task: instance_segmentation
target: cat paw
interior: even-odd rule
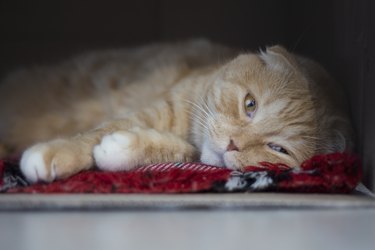
[[[137,149],[138,138],[137,134],[129,131],[119,131],[114,133],[107,135],[103,137],[101,143],[94,147],[93,153],[96,163],[97,167],[103,170],[112,171],[130,170],[137,166],[139,162],[138,156],[136,151]]]
[[[25,177],[29,182],[34,183],[39,181],[52,182],[56,177],[56,173],[55,168],[52,164],[48,164],[45,159],[46,152],[48,151],[48,146],[44,144],[37,144],[24,152],[21,159],[20,164],[20,168],[22,172]]]
[[[81,147],[74,143],[71,143],[66,140],[56,140],[51,142],[37,144],[26,150],[23,154],[20,163],[20,167],[21,171],[27,180],[31,183],[42,181],[45,182],[51,182],[57,179],[65,178],[74,174],[81,170],[89,168],[92,164],[92,157],[89,155],[84,153]]]

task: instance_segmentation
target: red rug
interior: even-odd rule
[[[181,193],[204,192],[253,192],[260,191],[318,193],[347,193],[352,191],[361,180],[361,165],[359,160],[356,156],[344,153],[335,153],[333,154],[315,156],[304,162],[299,170],[293,169],[283,165],[267,163],[263,163],[258,167],[249,166],[243,171],[236,171],[228,169],[205,165],[201,163],[164,163],[144,166],[132,171],[124,172],[106,172],[95,170],[83,171],[69,178],[51,183],[40,183],[29,185],[19,170],[18,161],[14,160],[0,160],[0,192],[7,193]]]

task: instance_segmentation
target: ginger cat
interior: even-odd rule
[[[237,169],[263,161],[283,163],[295,167],[314,154],[350,150],[352,143],[350,123],[344,108],[344,102],[339,90],[325,71],[313,61],[290,53],[281,46],[274,46],[261,53],[242,53],[201,39],[177,44],[157,44],[130,50],[106,51],[82,55],[55,66],[37,67],[16,72],[8,76],[0,86],[0,142],[5,150],[21,151],[27,148],[21,159],[21,170],[30,182],[44,181],[50,182],[96,166],[103,170],[115,171],[132,169],[143,164],[164,162],[194,161],[199,160],[207,164]]]

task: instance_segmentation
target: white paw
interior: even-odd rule
[[[139,161],[138,156],[136,152],[137,149],[135,144],[137,140],[137,135],[134,133],[125,131],[121,131],[110,134],[103,137],[101,143],[94,147],[93,153],[96,164],[100,169],[110,171],[114,171],[129,170],[137,166]]]
[[[47,149],[47,146],[43,144],[37,144],[24,152],[21,159],[20,164],[20,168],[23,174],[29,182],[34,183],[40,181],[50,182],[54,180],[56,176],[54,166],[47,166],[45,162],[44,156]],[[47,170],[51,168],[51,171]]]

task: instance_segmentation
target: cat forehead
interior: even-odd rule
[[[270,53],[266,54],[241,54],[226,66],[223,71],[220,78],[224,81],[240,85],[245,88],[251,90],[255,94],[261,95],[265,94],[266,96],[271,95],[293,95],[296,93],[304,95],[309,92],[309,86],[308,81],[300,70],[295,66],[295,62],[289,62],[288,60],[293,61],[292,55],[289,55],[290,59],[286,59],[284,56],[278,55],[274,55]],[[281,57],[272,61],[265,62],[264,56],[270,60],[268,57]]]
[[[275,74],[279,73],[283,75],[288,74],[294,73],[299,71],[299,65],[294,55],[290,53],[282,46],[276,45],[277,46],[267,47],[266,50],[262,50],[258,53],[244,53],[239,55],[235,58],[232,61],[229,65],[229,69],[228,75],[238,72],[244,71],[245,72],[251,72],[258,71],[261,69],[266,69],[265,73],[271,73],[271,72]]]
[[[271,62],[267,62],[267,63],[263,60],[261,55],[255,54],[242,54],[237,57],[230,62],[224,69],[222,76],[225,80],[243,82],[247,82],[252,79],[256,79],[259,80],[263,78],[269,79],[282,80],[287,80],[292,77],[296,75],[295,68],[291,68],[289,64],[278,64]]]
[[[224,78],[229,80],[234,79],[250,77],[252,72],[257,72],[262,73],[263,69],[262,64],[262,62],[258,56],[254,54],[241,54],[228,63],[224,69],[223,75],[223,79]]]

